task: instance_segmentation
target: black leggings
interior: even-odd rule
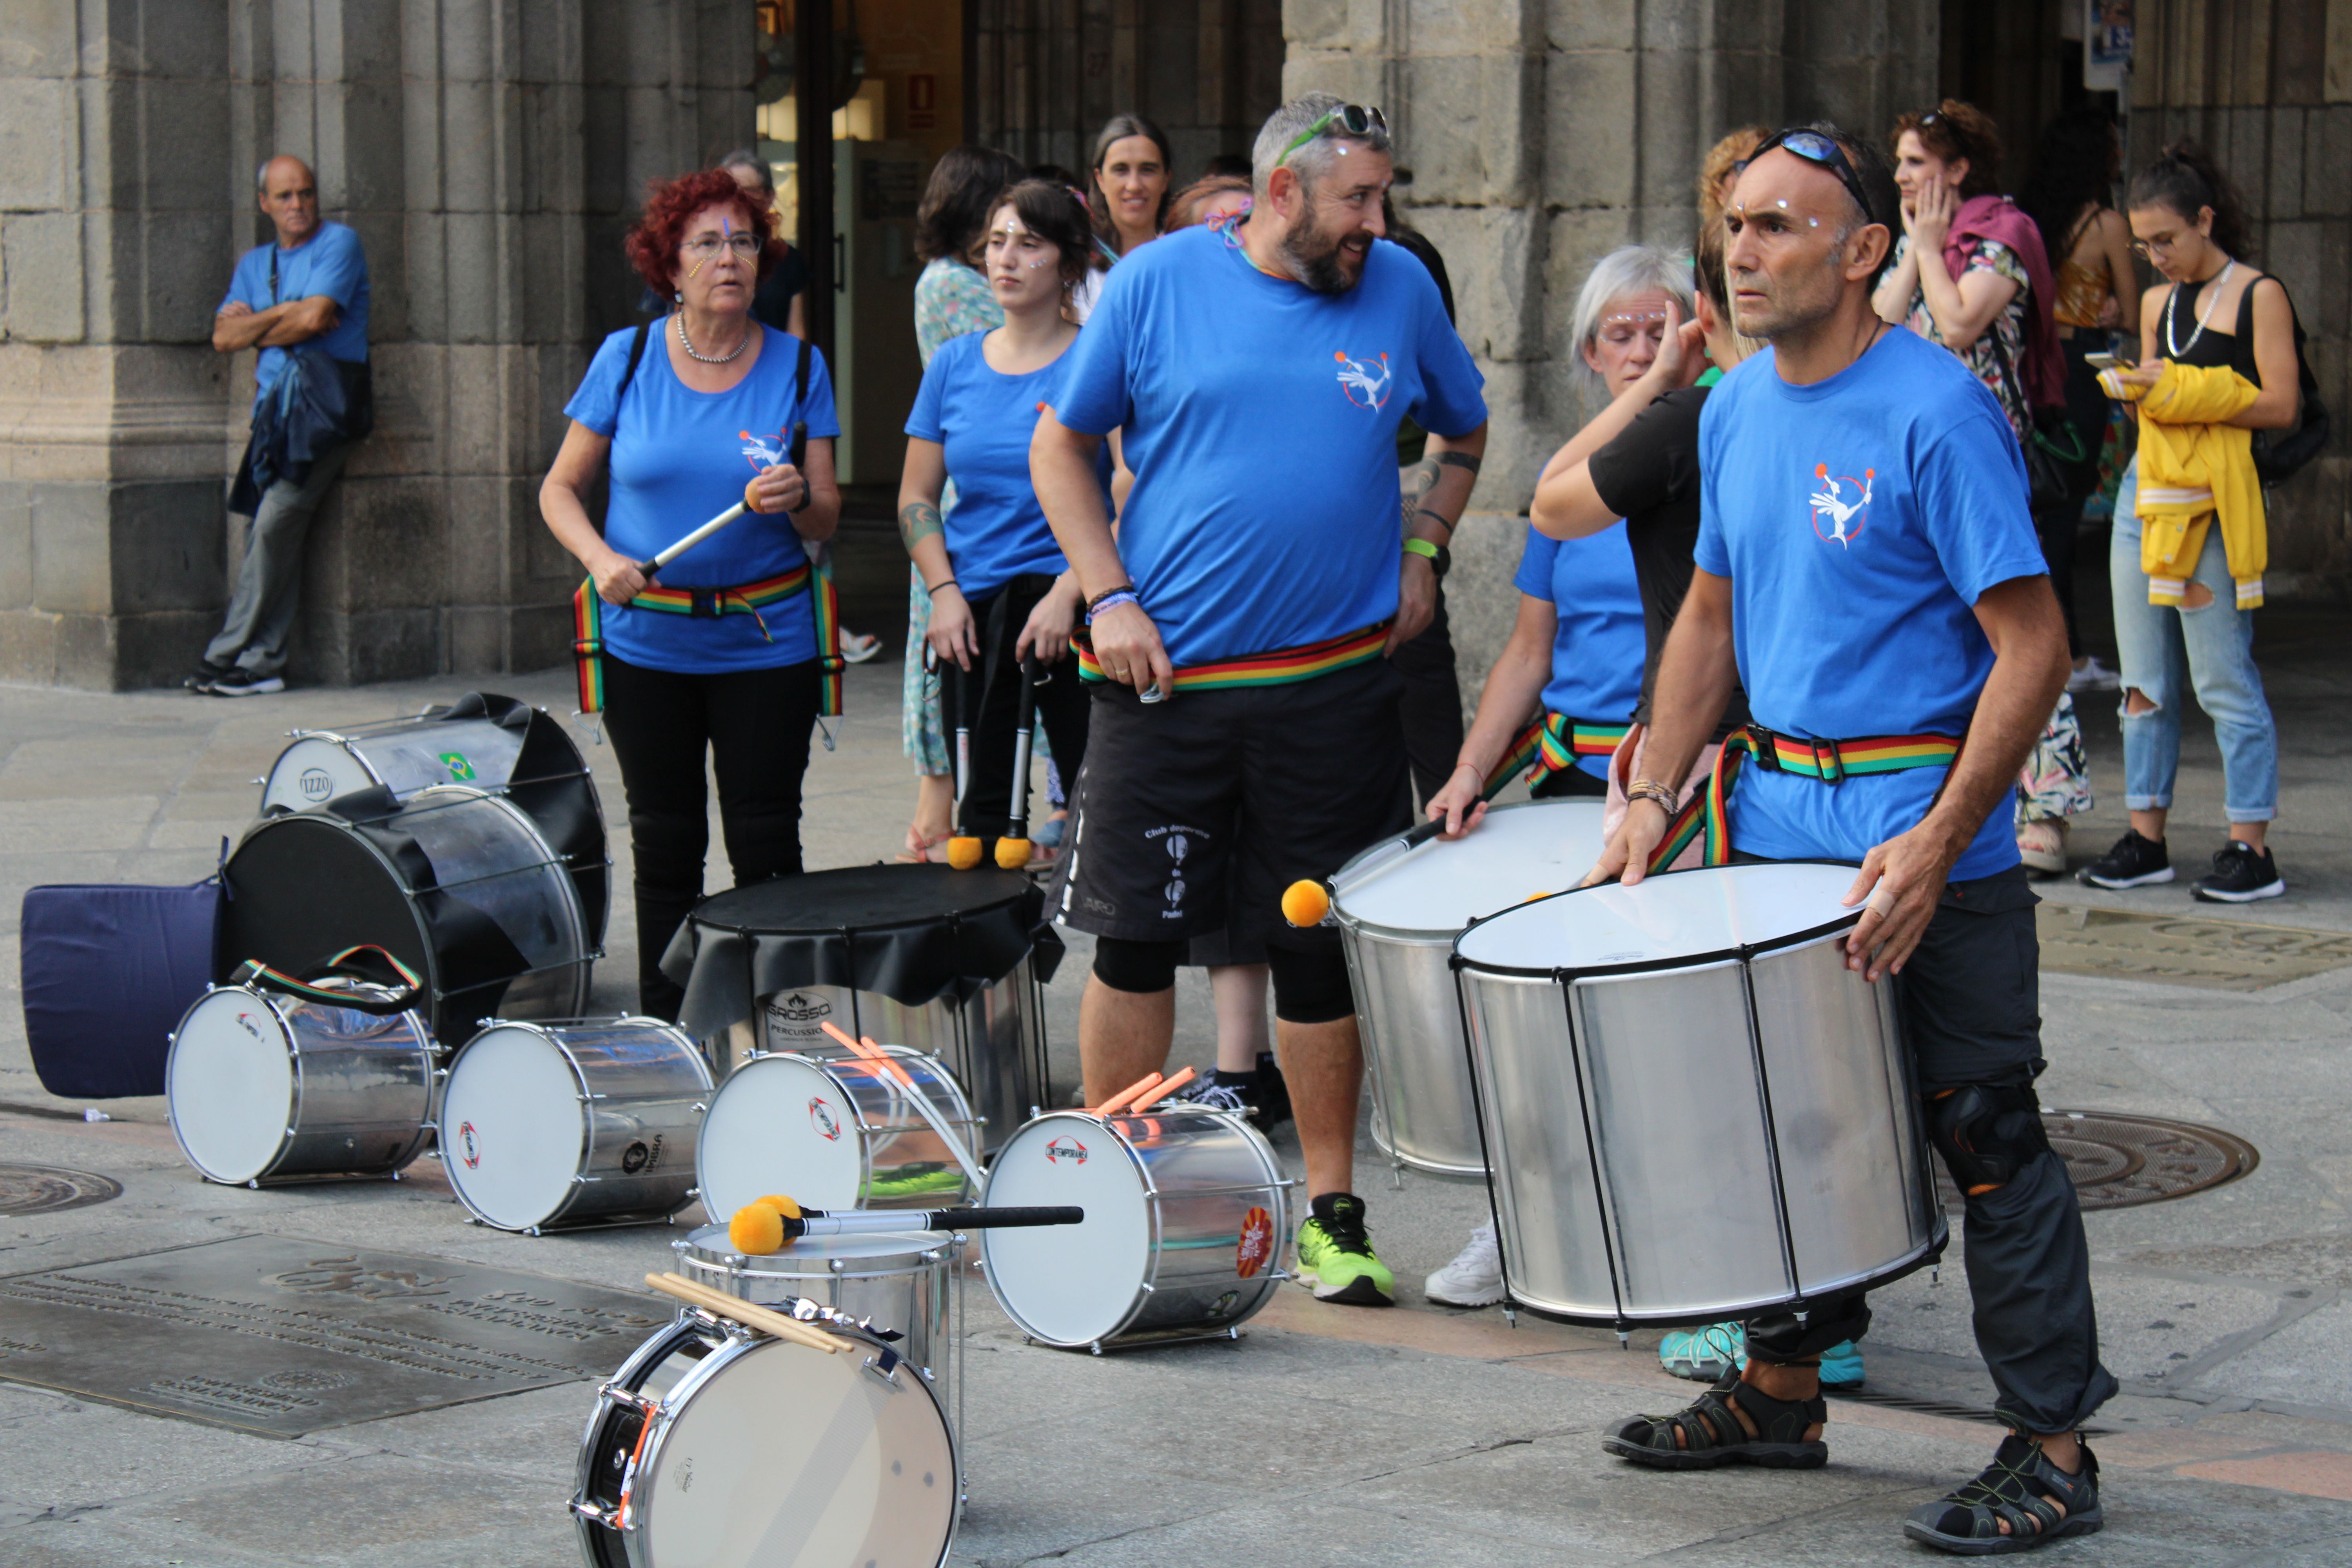
[[[983,841],[983,864],[993,864],[993,840],[1004,833],[1009,823],[1019,693],[1018,667],[1013,649],[1030,614],[1055,581],[1050,574],[1029,574],[1017,576],[996,593],[971,605],[982,655],[969,673],[950,663],[942,672],[941,715],[951,748],[961,700],[965,722],[971,725],[971,774],[961,812],[962,826]],[[1084,762],[1091,705],[1073,657],[1066,651],[1059,660],[1040,669],[1044,682],[1036,689],[1036,718],[1050,740],[1054,761],[1066,784],[1074,783]],[[1031,800],[1030,829],[1052,810],[1040,794]]]
[[[817,660],[771,668],[712,674],[677,673],[634,666],[607,652],[604,657],[606,729],[621,768],[632,833],[641,1009],[649,1016],[675,1021],[684,990],[659,971],[661,956],[701,893],[709,837],[705,749],[714,760],[725,844],[737,887],[803,870],[799,828],[803,784],[820,696]]]

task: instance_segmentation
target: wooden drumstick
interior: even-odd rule
[[[812,1327],[782,1314],[729,1295],[672,1273],[645,1275],[645,1283],[655,1290],[774,1337],[834,1354],[855,1347],[853,1342]]]

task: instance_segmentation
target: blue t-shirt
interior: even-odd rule
[[[1545,710],[1591,722],[1614,723],[1630,721],[1640,699],[1646,648],[1645,623],[1626,524],[1622,521],[1597,533],[1570,541],[1554,541],[1529,525],[1520,563],[1513,582],[1520,592],[1553,605],[1558,619],[1551,658],[1551,675],[1541,694]],[[1593,777],[1607,777],[1608,757],[1583,757],[1575,765]]]
[[[1710,395],[1701,419],[1702,521],[1696,565],[1732,581],[1735,643],[1741,680],[1757,722],[1784,734],[1835,739],[1924,733],[1964,734],[1995,658],[1971,607],[1989,588],[2048,570],[2036,541],[2019,442],[1990,393],[1952,353],[1897,327],[1837,376],[1803,387],[1782,381],[1769,350],[1730,372]],[[1750,767],[1741,770],[1731,813],[1734,847],[1766,858],[1862,860],[1870,847],[1916,827],[1927,812],[1948,772],[1938,766],[1852,778],[1838,785]],[[1995,810],[1950,872],[1956,880],[1994,874],[2018,863],[2011,812]]]
[[[366,258],[359,235],[344,225],[327,220],[308,242],[289,251],[270,243],[257,247],[240,256],[220,308],[237,300],[258,313],[278,305],[319,296],[331,298],[340,310],[336,326],[310,341],[341,362],[363,363],[368,359],[368,328],[371,294]],[[289,356],[284,347],[262,347],[256,366],[256,405],[282,372]],[[277,261],[278,286],[273,299],[270,276],[273,254]]]
[[[946,545],[959,588],[970,602],[991,596],[1017,574],[1062,572],[1068,566],[1034,491],[1028,455],[1042,405],[1058,406],[1076,345],[1043,369],[1019,375],[998,373],[985,363],[982,331],[948,340],[934,353],[905,428],[908,436],[941,444],[957,500],[944,519]],[[1097,473],[1108,502],[1112,466],[1108,441],[1098,450]]]
[[[1353,289],[1328,295],[1258,271],[1233,226],[1191,227],[1133,251],[1111,271],[1076,345],[1058,418],[1071,429],[1098,435],[1120,428],[1124,458],[1136,478],[1120,515],[1119,554],[1173,662],[1180,667],[1305,645],[1365,628],[1396,614],[1402,534],[1395,433],[1405,414],[1440,436],[1462,437],[1486,421],[1482,376],[1450,324],[1429,271],[1407,250],[1377,241]]]
[[[604,538],[615,551],[642,562],[743,499],[745,482],[769,465],[787,460],[792,425],[805,419],[811,440],[840,435],[824,357],[812,350],[806,401],[794,406],[797,339],[765,326],[759,358],[740,383],[725,393],[706,394],[685,387],[669,364],[667,319],[653,323],[637,371],[614,406],[635,329],[615,331],[603,342],[564,413],[583,426],[612,440]],[[684,674],[777,668],[814,658],[817,654],[811,595],[803,591],[763,608],[758,616],[729,613],[713,619],[608,605],[602,610],[606,649],[630,664]],[[788,515],[747,513],[665,566],[656,582],[670,588],[740,586],[810,565],[800,538]]]

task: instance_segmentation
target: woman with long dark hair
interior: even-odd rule
[[[571,422],[540,495],[543,517],[557,539],[589,572],[593,592],[579,596],[583,700],[598,693],[625,785],[633,847],[641,1008],[674,1020],[684,994],[658,968],[671,937],[702,892],[709,833],[705,751],[713,756],[728,855],[738,887],[801,870],[801,787],[825,688],[820,634],[820,584],[803,545],[832,537],[840,512],[832,445],[840,432],[823,355],[751,316],[757,281],[771,261],[772,212],[763,197],[712,169],[654,186],[627,240],[627,253],[647,284],[673,299],[673,313],[647,328],[622,329],[604,340],[565,411]],[[656,576],[641,565],[707,519],[741,501],[754,511],[671,561]],[[584,505],[601,474],[610,480],[602,530]],[[805,436],[805,455],[793,460],[795,427]]]
[[[1125,112],[1109,118],[1096,137],[1090,165],[1089,202],[1094,231],[1108,257],[1114,261],[1160,234],[1170,195],[1172,160],[1169,137],[1156,123],[1139,115]]]
[[[1024,658],[1049,667],[1064,662],[1081,608],[1079,591],[1031,484],[1027,454],[1040,408],[1060,404],[1064,360],[1080,333],[1067,309],[1071,292],[1091,269],[1092,237],[1085,210],[1073,192],[1046,181],[1028,179],[998,195],[982,242],[989,285],[1004,316],[1001,327],[949,340],[932,356],[906,428],[908,439],[899,500],[900,531],[932,603],[928,639],[944,678],[961,693],[962,721],[971,727],[970,770],[963,809],[965,832],[981,839],[984,864],[1005,830],[1013,795],[1027,782],[1013,778],[1015,715]],[[1066,674],[1037,688],[1036,708],[1065,774],[1075,779],[1084,758],[1089,699],[1079,680]],[[958,505],[943,519],[940,504],[950,479],[958,487]],[[1108,493],[1108,447],[1099,472]]]
[[[2292,428],[2300,418],[2300,363],[2294,312],[2282,283],[2252,266],[2243,204],[2228,178],[2199,145],[2179,141],[2134,180],[2127,199],[2135,248],[2161,276],[2141,299],[2141,362],[2132,370],[2102,374],[2109,394],[2139,404],[2140,447],[2118,492],[2109,562],[2124,699],[2122,717],[2129,832],[2080,876],[2086,884],[2120,890],[2174,879],[2164,835],[2178,767],[2181,703],[2192,693],[2212,721],[2222,761],[2229,838],[2192,892],[2200,900],[2242,902],[2281,895],[2286,888],[2264,840],[2278,806],[2277,731],[2252,653],[2252,610],[2261,605],[2267,543],[2263,486],[2252,455],[2252,432]]]

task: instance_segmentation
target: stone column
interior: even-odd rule
[[[1906,105],[1932,99],[1938,9],[1927,0],[1285,0],[1286,97],[1318,88],[1385,108],[1398,142],[1399,203],[1444,255],[1456,293],[1460,331],[1488,380],[1490,454],[1455,545],[1447,596],[1467,703],[1472,703],[1516,616],[1517,595],[1508,584],[1524,539],[1524,514],[1544,461],[1581,422],[1567,339],[1577,291],[1592,262],[1612,247],[1639,240],[1684,249],[1694,242],[1696,174],[1706,148],[1732,127],[1826,116],[1875,133]]]
[[[191,668],[216,622],[240,542],[221,493],[243,446],[252,365],[210,351],[210,324],[236,255],[270,234],[254,206],[254,168],[275,152],[302,156],[317,172],[324,214],[358,230],[370,258],[379,425],[319,514],[311,536],[291,671],[298,679],[340,682],[543,668],[566,655],[568,596],[578,572],[539,521],[535,490],[563,429],[560,411],[601,335],[631,321],[638,292],[617,243],[646,179],[691,169],[751,135],[751,6],[739,0],[14,0],[0,15],[0,678],[116,689],[172,682]]]

